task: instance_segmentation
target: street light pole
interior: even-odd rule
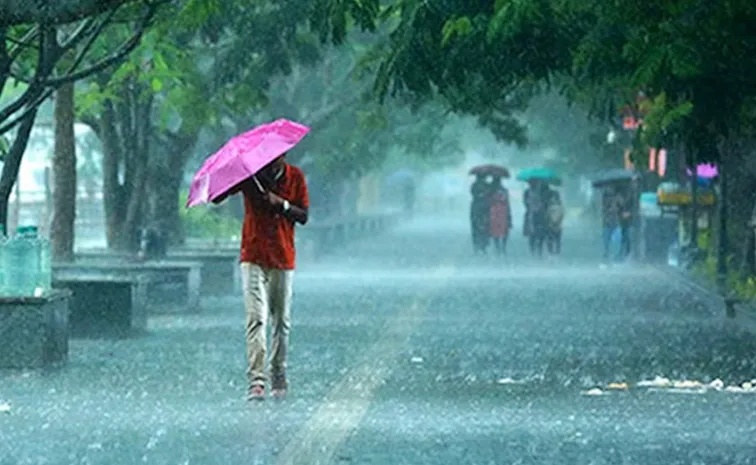
[[[717,286],[722,296],[727,296],[727,284],[728,266],[727,262],[728,248],[727,219],[727,207],[728,195],[727,182],[728,178],[724,172],[724,167],[720,159],[719,167],[720,189],[718,201],[719,213],[717,263]]]
[[[695,151],[690,144],[686,144],[685,148],[688,153],[689,165],[693,173],[692,176],[691,195],[690,222],[690,242],[691,250],[694,255],[694,260],[697,256],[698,246],[698,219],[699,215],[698,202],[698,193],[699,191],[697,166],[698,162]]]

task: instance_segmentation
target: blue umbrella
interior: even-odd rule
[[[405,168],[396,171],[392,173],[386,178],[386,182],[391,185],[402,184],[412,182],[415,178],[415,173],[411,170]]]
[[[542,167],[537,168],[532,168],[521,170],[517,176],[517,180],[529,182],[529,181],[538,180],[547,182],[551,184],[557,185],[561,184],[561,178],[553,169]]]

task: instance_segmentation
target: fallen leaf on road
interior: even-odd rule
[[[623,382],[624,383],[610,383],[607,387],[608,389],[619,390],[625,390],[629,389],[629,385],[628,384]]]

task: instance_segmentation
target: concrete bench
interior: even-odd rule
[[[66,362],[68,356],[69,326],[68,322],[70,291],[54,290],[41,297],[0,297],[0,368],[21,369],[42,368]]]
[[[204,248],[179,248],[168,251],[167,261],[178,263],[201,263],[199,291],[202,295],[218,296],[241,293],[241,281],[239,267],[239,246],[233,249],[229,248],[218,249]],[[76,258],[78,262],[106,261],[127,262],[134,261],[133,256],[123,253],[110,251],[106,249],[86,249],[77,251]]]
[[[78,275],[110,277],[121,277],[134,278],[140,276],[145,276],[147,280],[147,300],[150,313],[178,313],[197,312],[200,307],[200,285],[202,264],[197,262],[183,261],[166,261],[132,262],[123,261],[113,262],[101,259],[81,260],[74,263],[59,263],[53,264],[53,277],[58,280],[75,279]]]
[[[150,275],[137,275],[127,276],[115,274],[108,275],[103,273],[81,272],[77,273],[57,273],[53,280],[54,288],[68,289],[72,294],[69,310],[69,322],[71,337],[78,338],[122,338],[146,332],[148,312],[148,295],[150,280]]]
[[[203,295],[218,296],[236,294],[241,294],[241,282],[239,262],[239,247],[233,249],[220,249],[216,250],[210,249],[178,249],[170,251],[168,255],[169,260],[177,262],[197,262],[202,263],[200,291]]]

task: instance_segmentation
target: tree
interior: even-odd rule
[[[440,137],[445,129],[458,121],[439,105],[429,103],[412,108],[404,102],[390,97],[383,106],[369,97],[373,82],[370,76],[360,71],[360,54],[374,40],[369,37],[357,36],[349,43],[335,48],[324,46],[321,52],[323,59],[316,64],[295,66],[290,74],[273,79],[270,91],[270,104],[262,116],[268,119],[282,116],[304,122],[312,127],[313,131],[291,155],[293,163],[305,162],[314,204],[318,206],[318,213],[323,216],[348,214],[342,208],[351,208],[341,200],[359,177],[379,172],[391,155],[403,158],[405,164],[435,158],[439,162],[445,157],[452,159],[461,153],[457,137]]]
[[[379,97],[410,93],[414,98],[441,100],[454,112],[476,116],[502,140],[524,143],[524,131],[514,115],[524,109],[528,98],[539,88],[533,84],[550,79],[555,70],[569,68],[571,36],[558,5],[543,1],[468,2],[460,0],[439,4],[414,0],[393,1],[385,13],[391,33],[375,54],[376,91]]]
[[[134,0],[46,0],[34,2],[19,2],[11,0],[0,1],[0,27],[24,24],[41,23],[53,25],[67,24],[81,20],[101,14],[130,2]]]
[[[273,76],[290,73],[294,63],[311,63],[318,59],[317,37],[303,26],[309,19],[314,4],[313,0],[299,0],[276,5],[254,1],[213,0],[208,2],[195,1],[164,10],[158,22],[144,39],[140,48],[115,74],[103,74],[92,80],[79,105],[81,118],[97,132],[102,140],[105,160],[104,189],[109,247],[127,250],[135,248],[138,229],[150,222],[159,222],[173,244],[183,240],[177,200],[184,178],[186,164],[202,135],[214,135],[203,142],[214,149],[224,141],[224,137],[248,128],[259,116],[248,118],[267,103],[267,89]]]
[[[15,134],[3,159],[3,168],[0,177],[0,223],[7,224],[7,209],[8,199],[16,180],[24,151],[40,104],[49,98],[60,85],[76,81],[108,68],[124,59],[138,44],[161,2],[144,0],[122,8],[119,2],[107,2],[112,8],[100,15],[90,16],[101,11],[102,6],[94,7],[96,2],[82,1],[48,2],[47,8],[34,12],[26,2],[7,2],[2,5],[5,14],[0,21],[0,92],[4,92],[7,84],[25,84],[24,90],[0,109],[0,137],[15,129]],[[111,26],[123,26],[124,21],[133,26],[128,37],[114,48],[99,54],[91,54],[99,36],[109,31]],[[82,66],[86,58],[92,62],[89,66]],[[25,19],[38,21],[33,23],[23,23]],[[80,19],[74,23],[66,21],[73,18]],[[68,66],[58,66],[65,61]]]
[[[76,174],[76,152],[74,128],[75,119],[74,108],[74,83],[65,83],[56,91],[54,118],[54,135],[55,141],[53,159],[53,216],[51,228],[52,250],[52,258],[57,261],[72,261],[74,257],[74,231],[76,211],[77,178]]]

